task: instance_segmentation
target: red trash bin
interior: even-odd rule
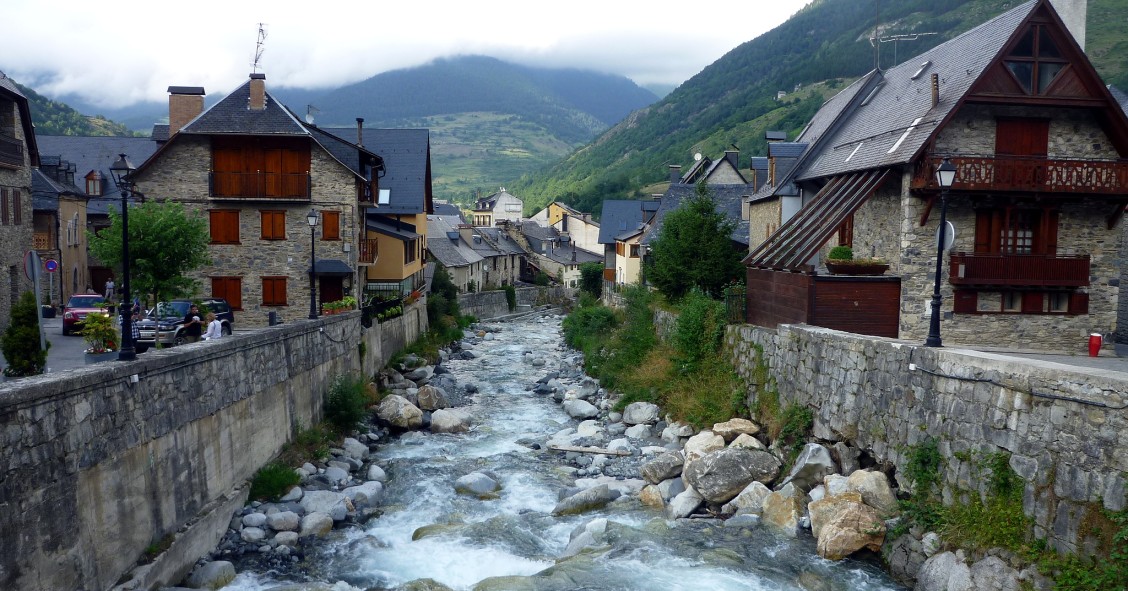
[[[1098,357],[1103,341],[1102,335],[1098,333],[1091,333],[1089,339],[1089,357]]]

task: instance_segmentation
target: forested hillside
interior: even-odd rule
[[[728,144],[741,147],[743,157],[767,153],[762,131],[766,122],[794,137],[822,102],[825,91],[870,70],[878,63],[886,69],[977,25],[1016,5],[1010,0],[816,0],[785,23],[755,39],[737,47],[659,101],[604,133],[601,137],[550,168],[508,184],[506,188],[525,199],[529,212],[553,200],[562,200],[582,210],[599,213],[602,200],[639,197],[644,186],[666,179],[666,164],[689,164],[696,150],[715,156]],[[1122,16],[1128,13],[1128,0],[1089,0],[1088,49],[1098,69],[1109,83],[1127,84],[1128,29]],[[916,39],[870,44],[875,32],[880,37],[917,34]],[[824,82],[821,92],[808,93],[792,91]],[[782,90],[793,92],[780,102],[775,95]]]
[[[18,88],[28,99],[33,121],[37,134],[48,135],[109,136],[130,136],[134,135],[126,126],[109,120],[101,116],[86,116],[65,104],[48,99],[13,80]]]

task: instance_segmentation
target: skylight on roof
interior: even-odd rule
[[[378,193],[378,205],[386,205],[390,203],[390,189],[380,189]]]
[[[930,61],[926,61],[921,64],[919,69],[911,76],[911,79],[914,80],[918,79],[926,70],[930,66],[932,62]]]

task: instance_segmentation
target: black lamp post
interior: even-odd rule
[[[128,219],[128,198],[132,192],[133,186],[130,176],[135,168],[129,161],[125,153],[120,153],[118,159],[110,167],[111,174],[121,193],[122,243],[122,271],[123,275],[121,300],[118,307],[121,316],[122,340],[118,360],[123,361],[136,360],[135,344],[132,332],[132,302],[130,290],[130,261]]]
[[[924,346],[933,347],[942,347],[942,341],[940,333],[941,294],[941,279],[944,247],[947,225],[946,215],[948,194],[950,188],[954,182],[956,174],[956,168],[946,157],[936,171],[937,182],[941,188],[941,209],[937,241],[937,247],[934,292],[932,297],[929,333]]]
[[[316,264],[315,253],[315,230],[318,220],[318,215],[315,209],[311,209],[307,215],[307,222],[310,227],[311,235],[311,256],[310,279],[310,306],[309,319],[317,319],[318,317],[316,306],[315,283],[315,268]]]

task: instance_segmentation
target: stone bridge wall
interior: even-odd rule
[[[308,427],[321,419],[323,395],[335,375],[362,369],[370,375],[427,327],[423,302],[410,306],[404,316],[363,330],[359,311],[244,332],[221,340],[147,352],[131,363],[110,362],[6,383],[0,389],[0,564],[0,589],[17,591],[109,590],[149,546],[175,533],[177,542],[144,575],[145,588],[178,583],[197,558],[213,548],[225,530],[233,510],[245,500],[245,482],[280,451],[296,427]],[[364,360],[359,354],[359,342],[365,342]]]
[[[814,411],[814,436],[829,441],[849,441],[881,461],[892,462],[898,469],[898,481],[911,447],[934,437],[944,461],[943,488],[945,502],[951,502],[960,490],[984,487],[965,452],[1009,453],[1010,465],[1025,482],[1024,509],[1035,521],[1035,534],[1059,550],[1090,552],[1096,545],[1086,524],[1099,515],[1100,508],[1124,509],[1128,466],[1128,382],[1122,374],[958,349],[936,348],[806,326],[781,326],[776,330],[744,325],[728,327],[725,341],[740,375],[750,383],[750,403],[757,394],[757,358],[767,365],[770,382],[783,401],[801,404]]]

